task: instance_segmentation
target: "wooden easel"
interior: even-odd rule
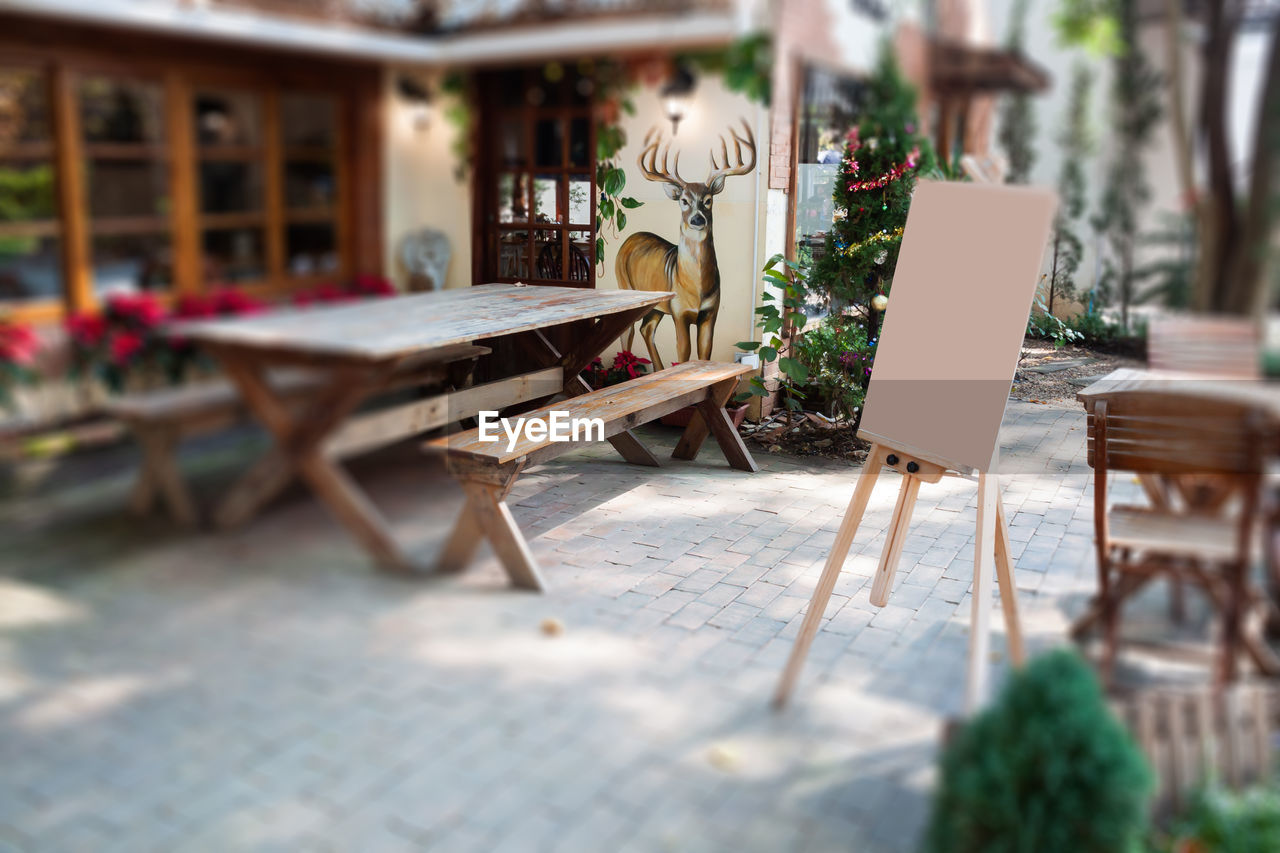
[[[871,448],[818,583],[773,700],[775,708],[784,707],[797,680],[883,466],[904,475],[870,596],[871,603],[881,608],[887,603],[921,483],[938,483],[945,475],[971,479],[971,475],[876,442]],[[989,628],[993,572],[999,583],[1010,658],[1015,666],[1021,666],[1025,655],[1019,621],[1007,524],[1000,495],[997,475],[979,471],[976,545],[966,701],[970,713],[981,705],[986,694],[989,650]]]

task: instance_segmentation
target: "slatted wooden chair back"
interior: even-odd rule
[[[1248,318],[1201,316],[1175,316],[1154,318],[1148,326],[1148,361],[1151,369],[1246,379],[1260,379],[1262,372],[1262,329],[1258,323]]]

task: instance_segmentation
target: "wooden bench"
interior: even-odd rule
[[[109,400],[104,410],[126,424],[139,442],[143,458],[130,501],[131,511],[140,515],[150,512],[159,496],[175,521],[191,527],[197,524],[200,516],[176,462],[176,447],[182,439],[219,430],[247,419],[249,412],[234,384],[218,380],[194,385],[126,394]],[[385,388],[385,392],[443,382],[464,383],[476,359],[490,352],[489,348],[471,345],[455,345],[427,353],[400,367]],[[321,374],[304,369],[284,369],[272,372],[269,382],[289,402],[303,402],[323,386]],[[335,456],[352,456],[390,443],[375,435],[371,441],[369,428],[355,430],[360,418],[356,418],[350,435],[337,434],[326,449]],[[364,417],[378,419],[377,411]],[[244,513],[237,513],[237,522]]]
[[[513,447],[503,432],[498,441],[481,441],[478,428],[428,442],[427,450],[444,453],[450,474],[460,481],[467,501],[437,564],[440,571],[460,571],[470,563],[481,539],[488,539],[514,586],[540,591],[544,586],[537,564],[505,501],[521,471],[601,438],[597,431],[576,441],[531,440],[523,429]],[[688,362],[611,387],[584,393],[528,413],[523,420],[548,424],[553,412],[580,419],[599,418],[603,423],[604,440],[688,406],[695,406],[698,414],[684,432],[672,455],[676,459],[693,460],[708,435],[714,436],[732,468],[752,472],[759,470],[723,408],[743,375],[751,370],[747,365],[698,361]]]

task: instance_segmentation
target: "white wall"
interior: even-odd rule
[[[456,160],[452,147],[455,129],[443,116],[447,98],[437,95],[429,128],[415,128],[408,109],[395,91],[399,69],[389,68],[384,75],[384,96],[388,105],[384,142],[383,186],[385,218],[383,226],[385,243],[385,271],[399,287],[404,287],[407,277],[399,258],[399,244],[405,234],[418,229],[433,228],[444,232],[450,240],[452,255],[445,285],[449,288],[471,286],[470,258],[472,225],[470,182],[456,180],[454,175]],[[415,74],[415,78],[427,82],[433,92],[439,92],[439,79]]]

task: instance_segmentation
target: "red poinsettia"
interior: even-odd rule
[[[166,309],[157,297],[148,293],[116,294],[107,299],[107,314],[112,319],[141,330],[149,330],[166,320]]]
[[[95,312],[78,312],[70,315],[66,321],[66,328],[74,343],[88,350],[97,347],[102,341],[105,335],[107,327],[106,319],[102,315]]]
[[[132,359],[140,353],[145,345],[145,339],[141,334],[127,330],[121,330],[112,335],[109,344],[110,361],[117,367],[126,367]]]
[[[25,368],[33,364],[40,345],[39,339],[31,326],[13,321],[0,319],[0,364],[10,365]]]
[[[360,275],[355,278],[351,289],[353,293],[366,297],[385,296],[394,296],[398,292],[388,279],[382,277],[369,275]]]
[[[226,287],[217,290],[212,294],[211,301],[216,314],[224,316],[236,316],[255,313],[266,310],[267,304],[253,297],[241,290],[231,287]]]
[[[625,373],[628,377],[633,379],[648,372],[645,366],[651,364],[650,360],[637,356],[628,350],[623,350],[616,353],[611,370]]]

